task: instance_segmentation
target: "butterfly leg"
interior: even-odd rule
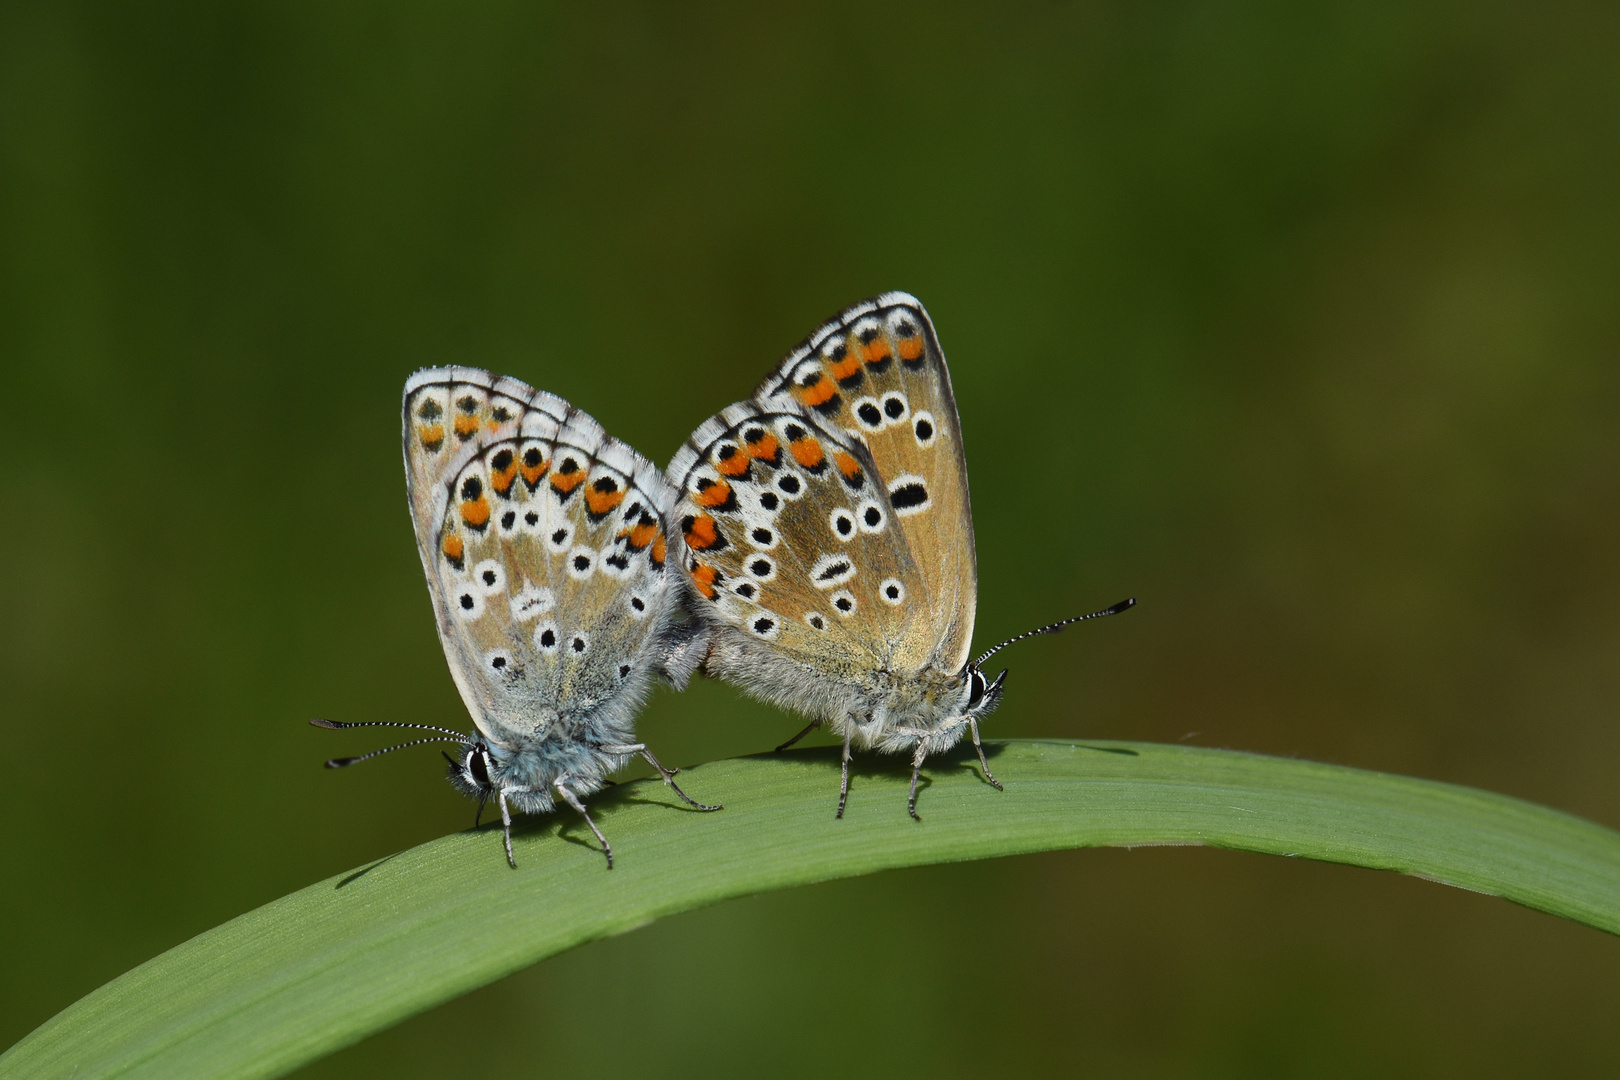
[[[920,823],[921,819],[916,810],[917,791],[920,769],[928,751],[926,742],[919,741],[912,759],[912,770],[908,800],[908,814]]]
[[[851,744],[853,736],[853,730],[846,736],[842,751],[842,770],[839,800],[835,818],[841,820],[846,806],[849,787],[849,769],[851,757]]]
[[[506,793],[504,789],[498,793],[498,800],[503,826],[505,850],[510,867],[516,870],[516,865],[511,842],[511,818],[506,798]]]
[[[566,777],[558,777],[552,784],[560,795],[584,820],[600,843],[607,861],[607,867],[610,871],[613,866],[613,855],[609,843],[590,817],[584,804],[566,785]]]
[[[821,726],[823,720],[817,719],[806,726],[804,729],[781,745],[777,746],[773,752],[781,752],[791,747],[811,732]]]
[[[644,745],[639,752],[651,766],[657,770],[665,783],[687,804],[700,811],[714,811],[724,808],[720,805],[710,805],[699,803],[686,794],[674,781],[674,777],[679,769],[670,769],[663,766]]]
[[[969,723],[972,740],[979,758],[985,779],[999,791],[1004,791],[1003,785],[995,779],[989,768],[980,739],[979,731],[977,726],[976,719],[970,718]]]
[[[698,803],[687,795],[674,782],[673,777],[681,770],[664,767],[644,744],[636,744],[614,745],[604,744],[601,748],[604,752],[623,755],[639,754],[659,773],[663,781],[685,802],[696,809],[704,811],[713,811],[723,809],[721,805],[710,805]]]

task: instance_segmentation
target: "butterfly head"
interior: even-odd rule
[[[1007,671],[1005,668],[993,681],[989,681],[978,666],[970,664],[963,670],[963,686],[965,698],[962,708],[962,714],[976,720],[993,712],[1000,703]]]
[[[447,777],[452,785],[461,793],[484,800],[494,794],[496,789],[496,759],[487,744],[480,741],[470,741],[462,744],[457,755],[444,754],[448,764]]]

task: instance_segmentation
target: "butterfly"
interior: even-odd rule
[[[510,812],[547,813],[563,802],[579,814],[597,837],[611,870],[613,850],[583,803],[636,754],[644,758],[683,801],[699,810],[718,810],[687,797],[666,767],[634,735],[634,718],[656,675],[683,687],[697,660],[693,629],[678,619],[682,590],[667,560],[681,557],[685,545],[667,529],[676,495],[659,469],[558,396],[478,369],[454,367],[423,370],[406,380],[403,407],[403,441],[408,494],[414,529],[445,656],[478,733],[473,736],[429,725],[397,724],[441,733],[402,746],[442,740],[460,743],[458,756],[449,760],[448,779],[462,793],[499,804],[508,860],[514,868]],[[345,766],[400,747],[327,762],[328,768]],[[341,728],[385,725],[315,720],[317,727]]]
[[[692,616],[709,628],[702,669],[766,701],[810,716],[812,722],[779,751],[823,724],[844,740],[838,818],[847,804],[852,747],[912,754],[908,811],[915,819],[918,776],[924,761],[971,735],[986,782],[1001,790],[986,761],[977,724],[1001,702],[1006,670],[989,682],[980,668],[996,651],[1017,640],[1130,608],[1135,600],[1028,632],[969,660],[976,605],[976,559],[966,463],[949,373],[931,319],[914,296],[893,291],[852,306],[811,334],[756,388],[754,395],[705,421],[673,457],[666,474],[679,493],[679,531],[689,551],[682,565]]]

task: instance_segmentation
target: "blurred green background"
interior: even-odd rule
[[[1010,651],[1009,693],[988,734],[1178,740],[1339,762],[1489,787],[1620,827],[1620,304],[1620,8],[1602,3],[1154,3],[762,6],[14,3],[0,7],[0,356],[16,430],[0,448],[0,717],[10,768],[0,791],[0,1046],[130,966],[253,905],[470,822],[430,747],[334,775],[319,761],[375,742],[308,729],[306,717],[467,724],[437,644],[405,505],[396,413],[402,379],[419,365],[477,363],[564,395],[659,462],[708,414],[744,395],[781,354],[839,306],[896,287],[927,302],[952,363],[972,472],[981,570],[980,643],[1136,594],[1137,612]],[[1103,1076],[1613,1075],[1620,1067],[1620,941],[1506,903],[1391,875],[1212,850],[1084,851],[909,871],[734,902],[577,950],[394,1029],[307,1070],[310,1077],[476,1074],[606,1076],[980,1075],[1066,1068]],[[641,730],[665,761],[688,763],[767,749],[799,724],[718,684],[652,700]]]

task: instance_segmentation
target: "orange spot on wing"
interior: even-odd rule
[[[570,473],[553,473],[550,478],[551,485],[559,492],[565,494],[571,492],[584,481],[586,474],[584,470],[577,470]]]
[[[490,472],[491,487],[500,495],[506,496],[514,483],[518,472],[518,466],[515,460],[507,468]]]
[[[689,546],[696,550],[703,550],[716,545],[718,538],[718,533],[715,521],[710,515],[696,515],[685,532],[685,539]]]
[[[757,441],[746,446],[750,456],[756,459],[771,461],[777,458],[779,450],[779,443],[773,435],[767,433]]]
[[[452,533],[446,536],[442,543],[441,549],[446,558],[458,569],[462,567],[464,556],[464,544],[462,538],[457,534]]]
[[[621,531],[618,535],[626,539],[632,550],[639,551],[647,547],[660,534],[657,524],[640,524]]]
[[[476,499],[462,502],[460,506],[460,513],[463,520],[469,527],[481,529],[487,525],[491,512],[488,500],[481,495]]]
[[[623,500],[626,494],[624,490],[617,490],[610,492],[603,492],[593,489],[586,491],[586,502],[590,513],[597,516],[605,515],[620,504]]]
[[[842,359],[828,363],[828,369],[834,379],[841,380],[848,378],[860,370],[862,360],[859,354],[859,346],[857,343],[854,348],[847,352]]]
[[[898,351],[900,358],[904,361],[914,361],[920,357],[924,350],[924,344],[921,335],[904,339],[898,342]]]
[[[473,415],[460,414],[454,419],[454,430],[459,437],[464,440],[469,438],[476,433],[480,425],[478,418]]]
[[[750,465],[750,459],[748,455],[740,452],[716,461],[718,471],[727,476],[734,477],[742,476],[748,472]]]
[[[662,567],[665,561],[667,546],[664,536],[659,534],[653,544],[649,557],[652,564],[656,567]]]
[[[424,448],[430,451],[437,451],[444,441],[445,433],[443,425],[438,423],[420,425],[418,429],[419,438]]]
[[[714,567],[703,564],[697,564],[692,570],[691,574],[697,589],[706,599],[714,600],[717,594],[714,584],[719,574]]]
[[[546,472],[549,466],[549,461],[545,460],[532,467],[523,464],[518,467],[526,483],[531,490],[537,485]]]
[[[851,455],[846,452],[840,451],[835,454],[835,464],[844,478],[852,480],[861,473],[861,467],[858,461]]]
[[[793,390],[794,395],[807,406],[814,407],[824,404],[836,395],[835,384],[830,380],[822,377],[818,374],[814,382],[807,386],[803,385],[794,385]]]
[[[818,441],[810,436],[806,435],[790,443],[790,452],[799,465],[808,469],[812,469],[820,465],[824,459],[823,451]]]
[[[877,337],[869,344],[864,347],[866,355],[865,359],[867,364],[876,364],[889,357],[890,353],[888,342],[883,337]]]
[[[694,500],[701,506],[710,509],[724,505],[731,497],[731,487],[724,481],[718,481],[694,496]]]

